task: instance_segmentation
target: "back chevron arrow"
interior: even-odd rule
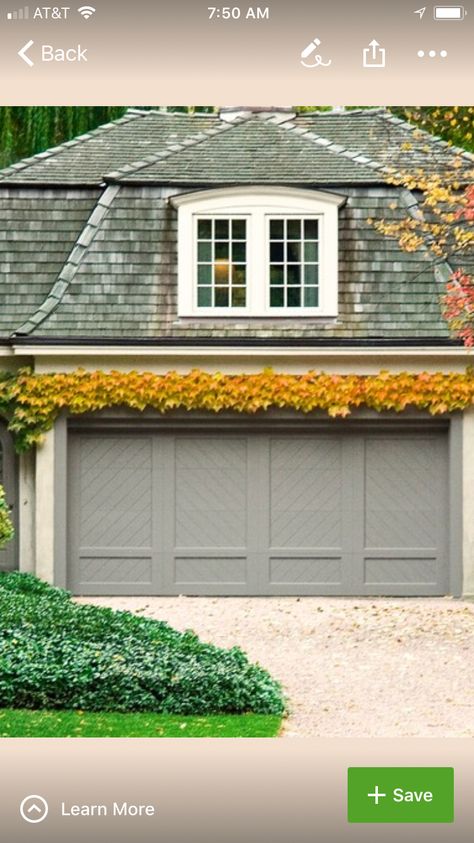
[[[31,47],[34,43],[34,41],[30,39],[18,52],[19,57],[25,61],[29,66],[33,66],[34,62],[25,54]]]

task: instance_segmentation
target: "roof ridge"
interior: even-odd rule
[[[118,125],[130,122],[144,115],[135,114],[131,114],[127,111],[125,115],[113,121],[102,124],[98,127],[63,143],[57,146],[51,147],[44,151],[23,159],[18,162],[0,170],[0,181],[5,180],[10,176],[35,164],[47,158],[51,158],[64,151],[72,147],[79,145],[95,136],[113,129]]]
[[[46,297],[41,304],[19,328],[11,336],[30,334],[56,310],[70,286],[92,242],[121,186],[115,186],[107,186],[96,203],[85,225],[76,239],[58,276]]]
[[[196,146],[208,139],[227,131],[231,131],[237,125],[247,122],[250,118],[246,117],[242,117],[234,119],[231,123],[221,122],[205,130],[202,130],[195,135],[189,135],[181,141],[169,145],[167,149],[160,152],[151,154],[137,161],[124,165],[120,168],[103,175],[106,181],[120,180],[124,176],[129,175],[176,154],[183,151],[188,148]]]
[[[310,117],[315,115],[332,117],[345,116],[359,114],[390,113],[385,106],[373,106],[375,107],[347,109],[342,110],[322,109],[316,109],[310,112],[297,112],[295,117]]]
[[[352,149],[330,140],[308,128],[299,127],[294,119],[279,124],[280,127],[289,131],[293,131],[301,137],[311,140],[333,153],[340,155],[375,170],[389,174],[394,172],[391,168],[368,156],[359,150]],[[395,125],[402,125],[412,132],[417,131],[421,132],[431,143],[461,155],[471,162],[474,162],[474,154],[448,143],[413,124],[398,118],[386,109],[361,109],[358,113],[376,112],[380,118]],[[336,116],[345,112],[334,112]],[[328,112],[320,112],[324,114]]]
[[[161,117],[171,117],[175,118],[178,117],[186,119],[193,118],[207,118],[216,120],[220,119],[216,112],[209,113],[205,112],[175,112],[157,108],[144,108],[132,107],[127,109],[126,114],[134,114],[142,116],[153,115],[158,115]]]
[[[390,169],[378,161],[369,157],[359,150],[352,150],[323,136],[313,131],[312,128],[305,128],[297,125],[294,119],[277,125],[278,127],[292,133],[321,147],[327,151],[355,162],[371,169],[385,173],[389,173]]]

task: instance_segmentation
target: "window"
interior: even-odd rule
[[[317,191],[282,188],[248,187],[213,190],[174,196],[170,201],[178,210],[178,256],[179,316],[229,317],[337,316],[338,208],[345,200],[342,196]]]
[[[197,217],[197,308],[241,308],[246,306],[247,252],[247,221],[241,218]]]
[[[319,300],[319,220],[315,218],[269,218],[269,266],[270,272],[269,303],[271,308],[317,308]]]

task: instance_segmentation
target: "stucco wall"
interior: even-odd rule
[[[381,370],[418,372],[423,371],[433,372],[442,371],[463,372],[470,361],[470,355],[462,349],[415,350],[403,353],[398,349],[363,350],[331,349],[318,350],[298,349],[241,349],[237,347],[232,349],[197,349],[184,348],[178,352],[162,350],[156,354],[144,348],[134,353],[124,354],[119,351],[109,354],[88,353],[85,349],[74,355],[41,355],[36,358],[35,369],[38,373],[55,371],[70,372],[79,367],[89,370],[148,371],[156,373],[164,373],[171,370],[185,373],[195,368],[226,373],[254,373],[268,367],[291,374],[303,373],[311,370],[338,373],[375,374]]]

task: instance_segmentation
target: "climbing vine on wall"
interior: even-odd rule
[[[71,373],[36,374],[26,368],[13,375],[5,373],[0,377],[0,415],[7,420],[19,453],[41,442],[42,435],[51,428],[62,409],[76,415],[112,407],[123,406],[139,411],[152,408],[162,413],[177,409],[209,411],[217,413],[226,410],[252,414],[272,408],[287,408],[306,413],[316,410],[326,411],[331,417],[346,417],[357,407],[364,406],[379,411],[402,411],[408,407],[427,410],[434,415],[464,409],[474,404],[474,370],[470,368],[463,373],[391,373],[383,371],[375,375],[340,375],[311,372],[301,375],[281,374],[270,369],[254,374],[231,375],[193,370],[186,374],[172,372],[162,375],[147,372],[89,371],[78,369]]]

